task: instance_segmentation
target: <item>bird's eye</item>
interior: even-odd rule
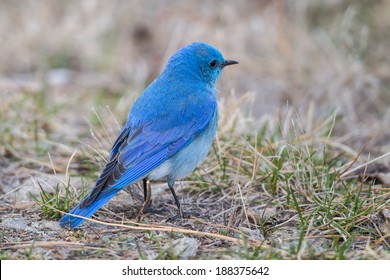
[[[217,64],[217,61],[215,60],[211,60],[213,61],[209,62],[209,66],[212,68],[215,68]]]

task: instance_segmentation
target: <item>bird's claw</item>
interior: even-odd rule
[[[152,207],[151,206],[150,204],[149,206],[147,206],[144,212],[145,213],[156,214],[160,215],[166,212],[169,212],[169,210],[165,208],[156,209]]]
[[[178,214],[167,219],[166,222],[172,222],[180,218],[181,220],[190,218],[195,217],[199,217],[202,215],[197,212],[186,212],[180,211],[179,214]]]

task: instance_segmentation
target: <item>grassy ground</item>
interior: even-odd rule
[[[158,1],[46,1],[3,1],[0,5],[0,35],[2,39],[0,58],[0,259],[277,259],[390,259],[390,158],[389,151],[390,41],[386,35],[390,25],[388,1],[352,1],[344,0],[322,1],[224,1],[224,5],[205,1],[166,2]],[[218,135],[206,160],[190,177],[175,186],[185,210],[200,212],[202,217],[180,221],[169,221],[176,212],[172,196],[164,182],[153,183],[152,190],[153,207],[168,209],[163,214],[145,214],[138,225],[135,220],[142,201],[141,187],[137,184],[124,190],[78,230],[70,231],[59,227],[57,220],[92,188],[131,105],[139,94],[157,75],[170,55],[178,48],[192,41],[206,41],[216,46],[230,59],[238,60],[240,64],[225,71],[219,83],[220,119]]]

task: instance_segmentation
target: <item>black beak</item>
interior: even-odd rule
[[[230,65],[238,64],[238,62],[233,60],[228,60],[224,61],[221,65],[221,68],[225,68],[223,67]]]

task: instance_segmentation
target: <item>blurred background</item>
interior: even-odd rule
[[[299,117],[301,130],[307,133],[315,131],[319,123],[336,113],[336,122],[333,133],[342,144],[359,151],[364,144],[364,151],[377,154],[388,151],[390,86],[390,43],[388,31],[390,27],[390,1],[344,0],[311,1],[305,0],[197,1],[106,1],[88,0],[80,1],[30,0],[23,1],[1,0],[0,5],[0,99],[0,143],[3,166],[9,166],[8,158],[38,159],[48,163],[47,153],[62,154],[67,161],[73,150],[91,139],[90,127],[104,119],[109,120],[104,132],[112,138],[116,135],[134,100],[162,69],[170,55],[179,48],[193,41],[205,41],[215,46],[229,59],[237,60],[241,64],[226,70],[218,84],[222,123],[234,115],[245,123],[239,129],[248,131],[248,127],[260,127],[268,121],[273,129],[284,118],[291,117],[291,110]],[[91,134],[104,149],[111,145],[99,143],[99,137]]]
[[[225,70],[218,83],[220,114],[218,136],[205,163],[188,180],[192,181],[185,190],[179,184],[177,192],[189,205],[200,197],[215,208],[206,210],[214,223],[239,227],[249,221],[247,213],[239,210],[244,201],[235,190],[241,182],[253,211],[263,217],[269,203],[276,205],[273,211],[279,215],[277,228],[296,214],[288,201],[291,188],[308,191],[309,198],[319,185],[328,202],[328,187],[339,190],[330,222],[320,216],[316,228],[319,237],[312,240],[323,241],[322,233],[329,235],[328,244],[340,244],[342,252],[351,245],[353,258],[388,258],[388,244],[384,238],[388,237],[388,193],[390,163],[388,157],[381,157],[381,166],[372,165],[356,174],[346,170],[352,166],[361,165],[390,151],[390,0],[282,0],[212,1],[146,0],[142,1],[54,0],[0,0],[0,243],[18,247],[21,241],[67,240],[113,248],[110,240],[94,234],[84,236],[67,234],[57,223],[60,214],[52,209],[69,210],[69,205],[80,200],[81,195],[92,187],[105,162],[112,144],[134,101],[150,82],[160,73],[168,59],[177,49],[195,41],[204,41],[217,47],[227,59],[238,60],[239,64]],[[109,220],[123,221],[122,214],[140,204],[131,202],[124,191],[110,204]],[[289,243],[306,228],[296,222],[294,227],[277,229],[271,236],[277,246],[292,248]],[[82,254],[77,246],[70,255],[67,249],[45,251],[45,258],[77,258]],[[139,258],[133,239],[126,248],[119,237],[116,244],[123,249],[117,258]],[[341,216],[352,239],[358,231],[357,243],[346,239],[336,226],[323,233],[334,220],[340,222]],[[165,186],[153,189],[154,199],[164,205],[172,198]],[[368,182],[340,180],[334,169],[341,167],[352,177]],[[359,223],[351,222],[350,197],[355,203],[366,206],[354,214]],[[280,181],[275,181],[274,169],[266,166],[270,161],[284,168]],[[304,193],[301,206],[311,218],[312,206]],[[30,243],[25,243],[15,257],[26,258]],[[377,178],[377,173],[384,173],[375,189],[367,177]],[[155,258],[161,247],[155,243],[148,258]],[[382,233],[370,224],[375,220],[386,229]],[[292,169],[297,180],[285,180],[283,174],[290,174]],[[13,255],[1,251],[0,258],[9,258]],[[250,231],[251,236],[261,239],[256,231]],[[42,251],[37,250],[35,258],[42,258]],[[161,236],[161,240],[168,242],[171,237]],[[142,245],[149,249],[148,238]],[[309,258],[313,247],[307,247]],[[215,247],[208,247],[204,250],[215,251]],[[362,195],[362,204],[356,199]],[[269,190],[278,194],[268,195]]]

